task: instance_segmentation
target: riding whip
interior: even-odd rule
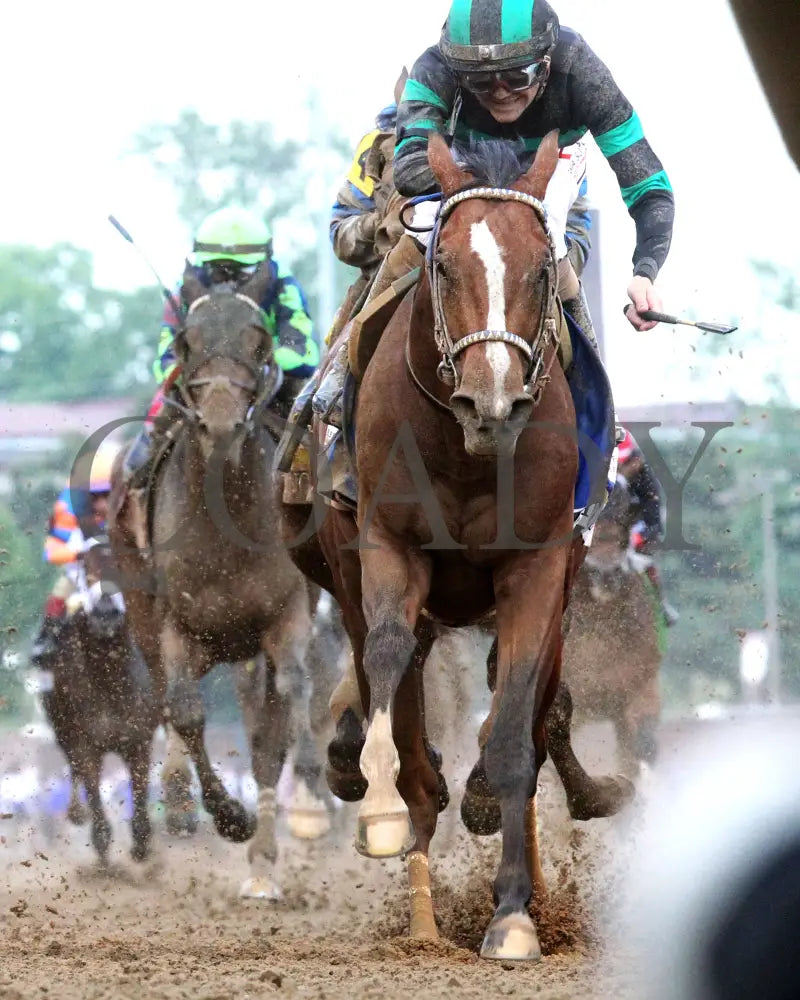
[[[724,335],[734,332],[738,327],[689,320],[680,318],[652,310],[645,310],[639,313],[643,320],[670,324],[673,325],[684,325],[691,326],[704,331]],[[623,308],[626,315],[631,307],[630,303]]]
[[[135,249],[154,276],[159,286],[164,297],[168,302],[174,311],[176,320],[178,320],[182,314],[182,309],[181,305],[173,293],[162,280],[152,263],[142,249],[136,244],[131,235],[113,215],[109,213],[108,220],[121,236]]]

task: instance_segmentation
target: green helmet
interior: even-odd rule
[[[259,215],[239,207],[231,206],[216,211],[207,216],[198,228],[193,246],[194,254],[193,264],[199,265],[218,260],[231,260],[243,265],[257,264],[272,255],[272,236],[269,228]]]
[[[559,22],[555,12],[546,0],[452,0],[450,11],[442,32],[439,47],[448,66],[456,73],[478,72],[484,70],[504,70],[531,64],[543,58],[558,40]]]

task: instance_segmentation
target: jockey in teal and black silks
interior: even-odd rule
[[[579,34],[561,25],[548,0],[453,0],[439,43],[427,49],[414,64],[399,107],[394,168],[394,182],[401,195],[414,196],[437,189],[427,158],[427,142],[432,131],[453,135],[455,140],[511,139],[520,142],[532,158],[545,135],[557,129],[561,147],[572,145],[589,131],[616,175],[623,199],[636,226],[636,243],[633,255],[633,277],[627,292],[635,308],[627,314],[634,327],[648,330],[653,324],[638,317],[638,310],[662,308],[653,284],[667,256],[671,241],[674,213],[673,193],[666,173],[647,140],[638,116],[604,64]]]

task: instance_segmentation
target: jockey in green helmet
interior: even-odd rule
[[[259,214],[237,206],[229,206],[213,212],[202,221],[197,230],[190,263],[196,277],[208,288],[223,283],[243,284],[265,261],[273,277],[260,304],[274,341],[273,359],[283,372],[283,381],[275,401],[279,410],[285,414],[305,381],[315,372],[320,360],[320,351],[308,310],[307,300],[295,278],[272,257],[272,232]],[[151,454],[150,446],[153,423],[162,412],[164,397],[180,375],[179,364],[173,349],[174,339],[182,318],[176,315],[170,301],[165,305],[157,356],[152,369],[160,386],[151,404],[142,430],[126,456],[125,471],[127,476],[144,467]],[[162,415],[167,421],[175,415],[170,407]],[[173,301],[181,302],[179,289]]]

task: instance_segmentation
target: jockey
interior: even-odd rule
[[[361,139],[345,182],[339,190],[330,225],[331,237],[336,256],[345,263],[361,268],[362,274],[351,288],[326,339],[328,346],[332,344],[351,315],[352,310],[380,267],[381,262],[404,237],[405,230],[399,219],[399,209],[405,201],[394,190],[392,159],[395,151],[398,104],[410,85],[405,70],[396,87],[396,102],[381,111],[376,120],[377,128]],[[591,320],[580,280],[590,249],[591,216],[588,209],[585,142],[561,149],[558,165],[545,199],[552,227],[556,219],[561,235],[556,241],[559,264],[559,288],[566,308],[597,347]],[[342,421],[336,404],[343,384],[347,346],[344,344],[315,394],[314,408],[327,422],[337,425]],[[368,299],[374,298],[395,279],[421,262],[418,236],[406,236],[394,269],[390,273],[388,264],[372,284]],[[429,212],[432,205],[421,206],[422,213]]]
[[[659,572],[652,558],[652,553],[663,534],[661,487],[629,431],[625,429],[623,440],[618,445],[617,481],[628,491],[639,516],[630,531],[630,547],[635,552],[649,557],[644,571],[654,588],[660,602],[666,625],[671,627],[679,618],[678,612],[668,603],[664,596]]]
[[[116,445],[106,444],[99,447],[93,460],[88,483],[78,484],[70,481],[58,495],[51,514],[43,551],[44,561],[60,567],[61,571],[45,602],[43,620],[31,647],[30,662],[34,666],[47,670],[57,647],[57,641],[70,612],[69,600],[77,590],[78,560],[88,539],[105,531],[110,489],[111,469],[118,450]]]
[[[657,325],[640,317],[641,310],[661,310],[661,299],[653,284],[667,257],[672,235],[674,203],[670,181],[645,137],[641,122],[608,70],[580,35],[568,28],[560,29],[558,17],[547,0],[453,0],[438,46],[428,48],[414,65],[399,107],[394,172],[396,188],[404,196],[422,195],[437,189],[426,152],[431,131],[454,135],[456,142],[491,138],[520,140],[533,156],[544,136],[557,128],[562,149],[590,132],[616,174],[624,202],[637,227],[632,276],[626,291],[634,307],[627,312],[628,319],[637,330],[647,330]],[[586,303],[576,278],[566,267],[560,270],[559,290],[564,306],[588,335]],[[403,239],[387,260],[388,283],[397,277],[390,258],[395,255],[405,271]],[[548,204],[551,230],[566,219],[564,208],[554,213]],[[552,232],[557,245],[564,229]]]
[[[319,363],[320,354],[305,296],[296,279],[272,257],[272,232],[259,215],[239,207],[232,206],[212,212],[198,227],[193,247],[192,267],[196,277],[208,288],[221,283],[243,284],[263,262],[267,260],[274,279],[263,301],[259,303],[275,345],[273,359],[283,372],[283,382],[276,398],[277,405],[287,413],[302,385],[315,371]],[[165,307],[157,355],[153,369],[159,388],[150,406],[145,424],[125,457],[124,475],[128,479],[146,466],[151,456],[152,430],[172,422],[177,412],[171,407],[164,407],[164,397],[175,384],[180,375],[180,367],[172,346],[180,321],[169,301]]]

